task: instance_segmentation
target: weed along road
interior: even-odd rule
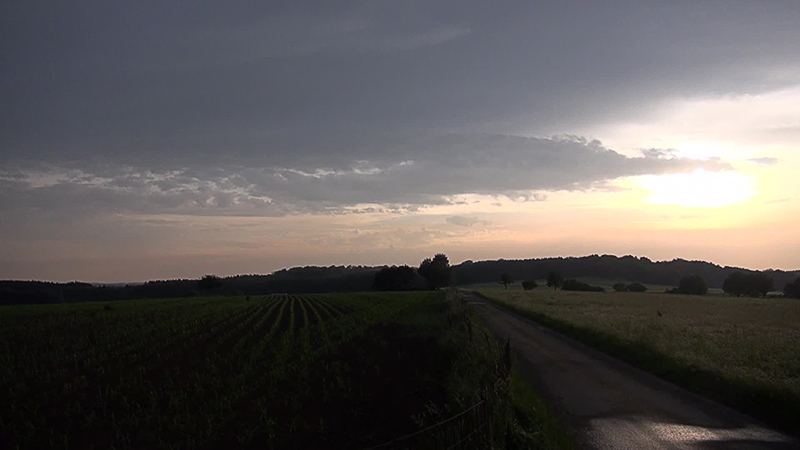
[[[465,293],[465,298],[496,334],[511,341],[519,369],[564,416],[565,423],[574,431],[579,448],[613,449],[800,449],[800,443],[785,435],[762,426],[757,421],[614,359],[538,324],[492,304],[477,295]]]

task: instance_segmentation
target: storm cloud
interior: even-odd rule
[[[500,8],[481,2],[348,2],[327,7],[296,2],[246,2],[220,9],[215,2],[194,2],[190,9],[169,8],[159,3],[128,4],[93,1],[55,5],[35,1],[15,3],[0,20],[0,40],[16,44],[0,47],[4,75],[0,90],[4,106],[0,111],[3,156],[66,160],[94,158],[159,166],[172,161],[201,160],[222,153],[234,161],[242,155],[287,155],[329,151],[319,143],[388,133],[405,138],[428,132],[489,132],[546,136],[574,132],[597,122],[646,117],[671,98],[727,94],[754,94],[797,83],[800,56],[789,43],[799,41],[797,2],[705,2],[701,5],[620,1],[615,6],[576,2],[511,2]]]
[[[361,0],[323,4],[299,1],[248,1],[229,4],[201,0],[179,7],[161,2],[47,2],[35,0],[10,4],[0,16],[0,228],[1,269],[16,270],[16,260],[29,257],[58,267],[54,248],[83,250],[89,242],[117,243],[138,235],[137,246],[158,250],[157,237],[121,226],[132,215],[141,224],[167,216],[187,218],[169,234],[204,243],[213,239],[195,237],[191,221],[261,217],[265,223],[307,214],[336,221],[386,213],[385,221],[442,206],[464,206],[466,195],[489,196],[487,213],[505,212],[505,199],[524,207],[545,206],[560,192],[616,192],[627,177],[746,168],[740,161],[770,166],[777,161],[745,148],[729,154],[700,149],[707,142],[681,128],[686,122],[705,129],[695,116],[680,116],[673,134],[694,142],[696,154],[686,153],[649,124],[664,120],[679,102],[724,98],[748,98],[800,87],[800,54],[793,44],[800,41],[800,3],[795,1],[615,2],[505,2],[501,5],[471,0],[380,2]],[[421,235],[443,240],[478,229],[471,211],[447,211]],[[790,104],[783,116],[768,115],[760,128],[781,143],[797,127]],[[640,132],[623,145],[608,134],[612,123]],[[385,234],[416,236],[421,219]],[[296,242],[329,242],[322,231],[309,231]],[[775,170],[789,164],[785,150],[762,146],[782,163]],[[114,253],[113,245],[102,244],[97,254]],[[236,242],[243,249],[259,236]]]

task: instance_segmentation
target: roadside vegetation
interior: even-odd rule
[[[545,290],[517,291],[486,290],[481,293],[496,303],[642,368],[654,374],[755,416],[773,425],[795,433],[800,410],[800,303],[792,299],[677,295],[633,293],[592,293]]]
[[[456,295],[436,292],[249,296],[3,307],[0,319],[0,385],[4,387],[0,427],[0,448],[371,448],[469,448],[567,448],[569,441],[529,388],[513,372],[508,350],[485,330]]]

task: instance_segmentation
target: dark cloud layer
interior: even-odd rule
[[[65,258],[100,241],[100,253],[127,239],[131,247],[157,241],[156,234],[139,235],[124,226],[126,215],[175,214],[200,222],[199,216],[277,216],[417,211],[429,205],[462,204],[465,193],[508,198],[518,201],[545,201],[553,191],[613,190],[619,177],[731,168],[726,161],[682,159],[670,149],[642,149],[638,156],[611,149],[590,137],[552,137],[573,133],[590,134],[607,123],[648,122],[671,101],[732,94],[759,94],[799,83],[800,4],[794,0],[762,2],[727,0],[696,2],[631,1],[597,2],[487,2],[471,0],[380,2],[361,0],[325,4],[300,1],[188,2],[30,1],[8,3],[0,15],[0,243],[10,268],[22,257]],[[443,219],[460,232],[478,231],[471,215]]]
[[[625,2],[609,5],[514,2],[498,7],[481,2],[405,2],[393,4],[357,1],[327,6],[297,2],[246,2],[222,7],[210,1],[177,8],[158,2],[125,3],[95,2],[61,3],[20,2],[4,10],[0,31],[2,68],[0,122],[3,208],[65,208],[114,211],[281,215],[297,212],[341,212],[352,204],[372,203],[393,210],[450,202],[459,194],[473,193],[542,200],[545,191],[599,188],[618,177],[688,170],[697,167],[725,169],[721,161],[698,162],[676,158],[668,149],[643,150],[642,157],[627,157],[581,138],[550,139],[515,136],[514,129],[550,136],[588,123],[645,114],[663,99],[717,92],[755,92],[785,83],[766,72],[800,63],[800,55],[785,43],[799,40],[796,3],[705,2],[701,5]]]
[[[312,143],[338,139],[342,135],[392,131],[403,136],[426,130],[530,131],[541,135],[568,132],[582,125],[615,118],[641,117],[667,98],[718,93],[756,93],[792,82],[773,73],[798,67],[800,56],[791,43],[800,41],[797,23],[799,5],[796,1],[749,2],[745,1],[673,2],[510,2],[501,7],[483,2],[462,1],[377,3],[356,1],[326,6],[301,2],[237,2],[237,6],[198,1],[179,8],[159,2],[124,3],[96,1],[58,3],[34,1],[17,3],[4,10],[0,30],[2,70],[0,124],[3,155],[65,160],[95,157],[146,161],[156,167],[165,160],[195,158],[224,153],[234,159],[242,154],[263,153],[278,154],[299,151],[279,144],[283,134],[301,134]]]

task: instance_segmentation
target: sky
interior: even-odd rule
[[[482,1],[228,2],[48,2],[33,0],[5,5],[0,16],[0,279],[126,281],[268,272],[297,265],[418,264],[422,258],[444,251],[452,261],[602,254],[646,256],[656,260],[696,259],[749,268],[800,269],[800,51],[800,1],[734,1],[486,2]]]

